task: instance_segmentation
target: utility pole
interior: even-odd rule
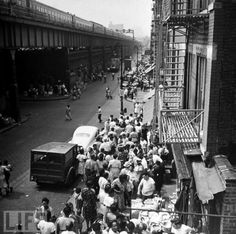
[[[17,123],[19,123],[21,122],[21,118],[19,101],[19,97],[17,80],[16,73],[16,50],[12,49],[11,51],[10,49],[11,61],[11,82],[10,91],[11,107],[12,113],[11,111],[12,116]]]
[[[120,104],[121,106],[120,109],[121,107],[120,111],[123,116],[123,47],[121,43],[120,48],[120,57],[121,55],[120,62],[121,62],[120,69]]]
[[[138,73],[138,46],[136,47],[137,49],[137,55],[136,68],[136,73]]]

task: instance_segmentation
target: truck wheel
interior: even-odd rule
[[[36,181],[37,185],[39,186],[43,186],[43,183],[39,181]]]
[[[74,182],[75,178],[75,169],[72,167],[71,167],[68,172],[65,183],[66,186],[69,186]]]

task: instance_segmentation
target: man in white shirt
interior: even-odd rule
[[[138,188],[138,189],[137,195],[139,196],[143,196],[142,197],[144,200],[150,198],[152,198],[155,191],[155,183],[153,179],[149,176],[148,172],[145,172],[143,175],[143,177],[140,182]]]
[[[110,144],[109,139],[105,138],[103,142],[103,144],[102,142],[99,148],[99,151],[101,151],[101,149],[105,149],[104,150],[106,154],[110,153],[111,149],[111,142]]]
[[[129,122],[126,126],[126,128],[125,128],[127,133],[131,133],[133,131],[133,127]]]
[[[147,141],[142,137],[141,136],[140,144],[144,154],[148,153],[147,152]]]
[[[39,229],[41,234],[55,234],[56,230],[55,221],[56,223],[56,217],[54,216],[52,216],[48,222],[44,220],[40,220],[37,225],[37,229]]]

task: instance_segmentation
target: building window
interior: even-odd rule
[[[195,97],[195,109],[204,109],[205,105],[205,95],[206,77],[206,68],[207,60],[206,58],[201,56],[197,56],[197,63],[196,78]],[[203,116],[202,114],[201,121],[200,130],[203,130]]]

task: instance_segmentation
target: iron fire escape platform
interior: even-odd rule
[[[164,109],[160,111],[160,141],[163,143],[199,143],[201,142],[200,133],[200,118],[203,113],[203,110],[199,110],[181,109],[177,110],[171,109]]]

